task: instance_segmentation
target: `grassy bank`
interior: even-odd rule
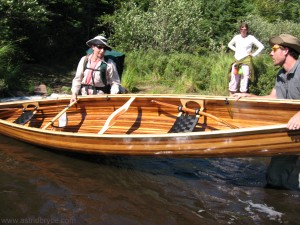
[[[157,94],[161,93],[178,94],[187,94],[224,95],[228,95],[229,69],[233,59],[233,53],[218,53],[202,56],[187,54],[174,54],[168,55],[153,51],[151,52],[134,52],[126,53],[125,66],[122,78],[122,85],[131,93],[150,93]],[[32,94],[36,85],[43,84],[47,85],[48,94],[55,93],[61,93],[70,94],[72,80],[74,76],[78,61],[76,58],[72,63],[67,66],[61,64],[57,65],[40,65],[28,64],[24,66],[21,73],[16,77],[18,86],[14,84],[15,90],[8,90],[7,96],[28,95]],[[254,67],[256,78],[255,82],[250,84],[250,92],[262,95],[269,93],[273,86],[276,70],[270,57],[266,53],[254,58]]]
[[[171,93],[182,94],[187,93],[213,95],[228,95],[229,70],[233,59],[233,54],[229,53],[218,53],[205,56],[200,56],[188,54],[179,54],[165,55],[158,52],[134,52],[126,54],[126,67],[123,75],[122,84],[131,92],[162,93]],[[270,57],[268,54],[263,54],[253,59],[254,67],[255,79],[250,86],[250,92],[262,95],[269,93],[273,86],[276,70]]]

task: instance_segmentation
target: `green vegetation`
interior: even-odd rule
[[[166,55],[153,50],[148,52],[132,52],[126,56],[126,67],[123,74],[122,84],[131,92],[164,93],[175,93],[179,94],[186,93],[194,94],[223,95],[228,95],[229,70],[233,59],[233,54],[225,53],[220,53],[210,54],[209,57],[189,54],[177,53]],[[251,85],[251,92],[258,94],[268,94],[273,87],[276,70],[270,57],[267,53],[262,55],[254,59],[255,80]]]
[[[8,45],[0,45],[0,94],[6,93],[11,89],[20,89],[16,80],[19,80],[21,73],[22,63],[18,56],[20,50],[15,46],[10,44],[6,44]]]
[[[263,42],[266,48],[261,56],[254,59],[255,71],[257,78],[250,86],[250,91],[260,95],[268,93],[273,86],[276,69],[268,55],[269,49],[268,40],[271,36],[287,33],[300,37],[300,0],[291,1],[287,0],[181,0],[116,0],[112,1],[102,0],[53,0],[49,1],[39,0],[0,0],[0,96],[16,94],[20,91],[24,93],[30,93],[36,84],[46,83],[50,92],[55,91],[69,92],[71,83],[79,59],[86,51],[85,41],[101,33],[109,38],[110,44],[120,51],[126,54],[124,75],[122,81],[123,85],[131,92],[170,93],[197,93],[215,95],[227,95],[228,75],[229,67],[233,59],[233,53],[227,49],[227,43],[238,31],[238,26],[241,21],[246,21],[250,26],[250,32]]]

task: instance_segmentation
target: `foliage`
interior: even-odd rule
[[[250,29],[253,34],[261,41],[264,43],[265,47],[269,46],[268,42],[269,38],[274,36],[279,35],[283,33],[287,33],[293,35],[297,37],[300,37],[300,29],[299,24],[291,21],[285,20],[279,20],[275,22],[269,22],[259,16],[258,16],[251,15],[247,16],[246,20],[250,25]]]
[[[282,20],[288,20],[295,23],[299,23],[300,21],[300,1],[298,0],[291,1],[289,0],[254,0],[254,4],[258,15],[262,16],[265,19],[269,22],[274,22]]]
[[[151,84],[149,88],[154,89],[153,83],[158,87],[162,84],[178,93],[206,93],[210,94],[227,93],[228,77],[228,66],[233,58],[232,52],[228,50],[227,44],[237,31],[240,21],[246,21],[250,26],[251,33],[264,43],[266,49],[262,56],[256,59],[255,66],[258,76],[257,80],[251,85],[250,90],[258,94],[264,94],[269,92],[273,85],[275,71],[268,55],[268,41],[270,37],[283,33],[289,33],[300,37],[299,17],[300,13],[300,0],[216,0],[212,1],[202,0],[116,0],[112,1],[104,0],[22,0],[0,0],[0,39],[1,53],[0,90],[7,90],[12,87],[16,89],[25,85],[26,77],[17,75],[22,67],[23,60],[46,65],[36,78],[35,83],[47,81],[51,84],[55,84],[55,75],[61,73],[48,72],[46,68],[53,69],[63,66],[75,69],[80,56],[86,51],[85,41],[99,34],[107,36],[111,45],[126,53],[126,67],[122,81],[132,92],[139,88],[137,83],[147,82]],[[17,87],[16,77],[23,82]],[[163,90],[153,90],[158,93]],[[45,74],[50,77],[44,79]]]
[[[44,5],[39,5],[38,0],[27,0],[23,1],[11,0],[0,0],[0,36],[1,44],[13,43],[23,49],[28,56],[31,52],[25,47],[25,43],[29,41],[31,37],[35,35],[39,29],[43,29],[43,27],[48,20],[47,17],[47,11]]]
[[[201,17],[201,2],[197,0],[190,0],[186,1],[178,0],[171,1],[165,0],[157,0],[153,1],[151,7],[146,11],[132,0],[131,1],[123,3],[121,8],[115,12],[112,26],[114,30],[113,39],[115,44],[127,51],[131,49],[153,49],[165,52],[172,52],[176,51],[187,52],[192,52],[196,51],[198,44],[205,36],[203,20]]]
[[[228,53],[216,54],[212,54],[208,57],[185,53],[180,53],[164,54],[160,52],[151,50],[147,52],[141,51],[137,51],[126,54],[126,67],[123,76],[122,84],[131,92],[164,93],[176,93],[180,94],[187,93],[194,93],[214,95],[228,95],[228,87],[230,66],[233,60],[233,55]],[[269,94],[273,87],[275,81],[275,77],[277,69],[273,67],[273,62],[268,54],[264,54],[254,58],[254,66],[256,78],[255,82],[250,85],[251,92],[260,95],[264,95]],[[146,88],[143,90],[140,89],[141,86]]]
[[[16,82],[20,80],[19,78],[21,75],[21,67],[22,63],[18,59],[19,49],[15,46],[11,44],[3,45],[4,44],[0,45],[0,93],[1,91],[0,95],[3,95],[4,92],[20,89],[20,82]]]
[[[91,0],[87,1],[77,0],[53,0],[49,1],[39,0],[0,0],[0,38],[1,42],[13,41],[17,45],[24,50],[26,60],[41,62],[44,61],[48,62],[59,61],[63,59],[66,64],[68,58],[72,58],[72,55],[84,52],[84,42],[106,29],[100,24],[98,24],[97,18],[99,14],[112,13],[112,9],[107,1]]]
[[[29,24],[37,29],[43,26],[44,22],[47,21],[47,12],[44,6],[39,4],[37,0],[26,0],[22,1],[12,0],[0,0],[0,25],[2,29],[0,31],[0,37],[1,42],[6,41],[11,39],[16,32],[19,36],[13,40],[19,42],[24,40],[29,38],[25,35],[25,33],[29,34],[27,29],[31,26]]]
[[[269,37],[283,33],[289,33],[298,36],[300,35],[298,23],[299,22],[300,4],[284,0],[254,0],[250,1],[242,0],[216,0],[212,1],[200,0],[171,1],[163,0],[150,1],[142,0],[131,0],[128,2],[123,2],[122,6],[112,15],[104,19],[113,29],[112,36],[115,45],[122,48],[126,51],[145,49],[143,50],[153,49],[168,53],[177,52],[197,53],[203,55],[212,52],[221,52],[227,50],[227,44],[237,31],[241,21],[249,22],[251,33],[267,45]]]
[[[255,79],[254,83],[250,84],[249,89],[250,93],[253,93],[259,95],[266,95],[270,94],[272,89],[273,89],[275,83],[275,79],[277,72],[279,68],[273,66],[273,63],[272,58],[266,55],[262,55],[262,56],[255,57],[253,60],[254,66]]]
[[[238,30],[239,25],[241,21],[245,20],[245,16],[253,10],[251,4],[245,0],[218,0],[210,1],[202,0],[202,6],[201,10],[203,13],[202,17],[204,21],[205,27],[206,39],[203,47],[207,47],[211,50],[216,51],[221,48],[224,49],[224,45],[226,45],[232,37],[234,32]]]

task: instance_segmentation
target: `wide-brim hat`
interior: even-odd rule
[[[108,50],[112,50],[112,49],[107,43],[107,39],[105,37],[101,36],[97,36],[92,39],[86,42],[86,44],[90,47],[94,46],[92,45],[97,46],[103,46]]]
[[[300,54],[300,40],[297,38],[291,35],[287,34],[281,34],[281,35],[270,38],[269,42],[272,46],[276,44],[286,47],[292,48],[294,50]]]

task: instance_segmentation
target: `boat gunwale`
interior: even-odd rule
[[[242,136],[254,134],[275,133],[284,131],[288,132],[292,132],[286,128],[287,124],[271,125],[262,126],[247,128],[242,128],[222,130],[218,130],[206,132],[204,131],[199,131],[179,133],[150,134],[111,134],[83,133],[79,133],[60,131],[44,130],[41,128],[28,127],[10,122],[0,119],[0,124],[4,124],[4,125],[16,128],[16,129],[30,131],[36,133],[41,133],[62,136],[86,137],[95,138],[144,138],[168,138],[185,137],[187,136],[191,137],[198,136],[196,137],[210,138],[232,136]]]
[[[193,94],[189,95],[175,94],[124,94],[112,95],[109,94],[105,95],[99,95],[79,96],[78,98],[79,102],[81,98],[82,100],[93,99],[98,99],[123,98],[129,98],[133,97],[140,98],[158,98],[187,99],[210,100],[227,100],[239,102],[248,102],[272,103],[295,104],[300,104],[300,100],[282,99],[260,98],[250,97],[252,98],[242,98],[237,101],[234,97],[224,96],[217,96],[199,95]],[[70,100],[71,96],[65,96],[51,97],[52,96],[44,98],[42,97],[38,99],[36,98],[23,100],[9,101],[0,101],[0,108],[3,108],[3,106],[14,105],[32,102],[46,102],[55,101],[60,100],[58,101]]]

